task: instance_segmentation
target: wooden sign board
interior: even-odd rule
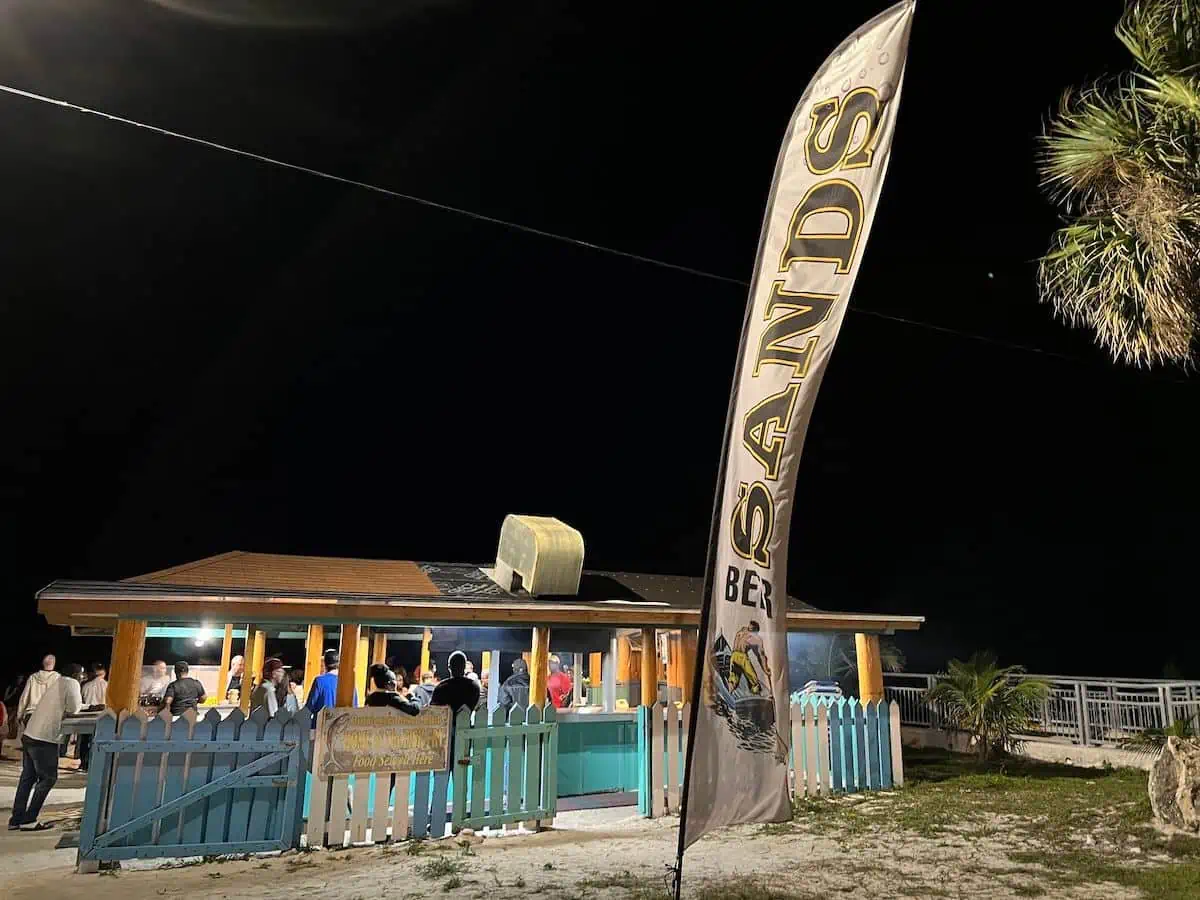
[[[416,717],[387,708],[324,708],[319,713],[313,772],[320,778],[354,774],[448,770],[450,766],[450,728],[452,719],[450,708],[440,707],[425,707]]]

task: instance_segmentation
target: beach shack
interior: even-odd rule
[[[433,821],[447,810],[447,825],[546,822],[564,805],[589,806],[646,803],[648,722],[662,709],[669,733],[687,732],[682,710],[690,703],[703,587],[702,578],[587,571],[581,534],[556,519],[510,515],[504,520],[496,561],[483,565],[282,555],[234,551],[119,581],[55,581],[37,593],[39,609],[49,622],[85,635],[112,634],[107,717],[97,724],[95,745],[109,764],[91,767],[82,844],[91,839],[96,859],[175,855],[272,849],[316,839],[343,843],[341,823],[312,828],[314,809],[332,820],[358,807],[362,825],[347,820],[346,839],[440,832]],[[268,641],[284,638],[303,642],[306,687],[319,672],[322,651],[333,646],[341,650],[337,709],[349,709],[367,693],[366,670],[404,647],[420,647],[418,669],[428,672],[432,655],[456,649],[475,654],[487,684],[486,708],[459,712],[450,768],[438,793],[438,773],[355,776],[331,788],[305,773],[313,767],[312,725],[306,714],[267,721],[264,710],[250,710],[251,680],[260,676]],[[189,636],[196,632],[222,636],[214,706],[188,718],[186,727],[138,710],[147,635]],[[860,699],[864,706],[884,697],[878,636],[920,627],[922,617],[822,611],[789,596],[786,611],[788,631],[855,633]],[[496,710],[499,687],[517,654],[529,661],[531,707],[527,710]],[[552,653],[572,672],[573,696],[565,708],[543,707]],[[504,814],[496,797],[510,794],[516,737],[522,752],[524,806]],[[240,650],[247,671],[236,705],[224,702],[231,658]],[[366,811],[387,810],[387,828],[369,827]],[[152,786],[145,772],[160,773]]]

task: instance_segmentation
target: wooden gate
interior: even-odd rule
[[[79,858],[81,871],[94,871],[100,861],[139,858],[205,856],[282,850],[297,846],[302,781],[308,749],[310,717],[306,709],[297,714],[281,711],[273,718],[259,708],[248,719],[237,709],[224,719],[213,709],[198,721],[193,711],[173,721],[167,712],[150,719],[140,711],[117,720],[110,712],[97,722],[81,824]]]

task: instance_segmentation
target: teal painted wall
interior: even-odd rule
[[[558,765],[558,797],[614,791],[636,791],[638,787],[638,766],[637,721],[632,719],[623,721],[560,721],[559,726]]]

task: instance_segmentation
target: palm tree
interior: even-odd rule
[[[1134,58],[1134,70],[1066,93],[1043,141],[1039,164],[1045,190],[1070,218],[1053,236],[1050,251],[1039,263],[1040,294],[1068,324],[1091,327],[1098,342],[1118,359],[1138,366],[1169,362],[1187,365],[1200,321],[1200,0],[1130,0],[1115,33]]]
[[[968,661],[950,660],[947,673],[939,674],[937,683],[926,695],[927,702],[939,708],[943,719],[948,723],[971,734],[981,761],[989,759],[994,748],[1006,750],[1016,744],[1015,735],[1026,730],[1049,695],[1050,689],[1047,683],[1039,680],[1019,678],[1026,670],[1021,666],[999,667],[994,655],[976,652]]]

